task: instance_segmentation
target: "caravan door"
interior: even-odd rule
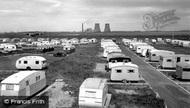
[[[26,96],[30,96],[30,86],[29,81],[26,81]]]

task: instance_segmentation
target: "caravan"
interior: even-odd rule
[[[108,88],[107,79],[99,78],[87,78],[81,85],[79,91],[79,99],[78,101],[79,107],[89,107],[87,108],[91,107],[100,108],[104,108],[104,107],[106,103],[108,91]]]
[[[177,77],[179,77],[181,79],[190,80],[190,62],[179,62],[181,63],[177,63],[176,68],[176,73]]]
[[[38,56],[27,56],[19,58],[16,62],[16,68],[19,69],[29,69],[27,70],[34,69],[43,69],[47,67],[46,59],[44,57]]]
[[[4,51],[8,51],[8,52],[12,51],[16,51],[17,50],[16,45],[12,44],[6,44],[3,49]]]
[[[159,68],[176,68],[176,63],[183,62],[190,62],[190,55],[178,54],[174,55],[161,55],[160,57],[159,66],[160,64]]]
[[[125,64],[122,64],[116,65],[111,68],[111,75],[110,77],[111,81],[138,81],[140,80],[140,76],[138,70],[139,67],[135,64],[129,63]]]
[[[19,72],[14,74],[8,77],[2,81],[1,82],[1,96],[31,96],[43,89],[45,86],[46,88],[46,80],[45,71],[21,71]]]
[[[141,53],[139,54],[143,57],[146,57],[148,52],[149,51],[154,49],[157,50],[152,46],[148,46],[146,47],[142,47],[141,49]]]
[[[155,61],[159,62],[161,54],[162,55],[173,55],[176,53],[172,51],[162,50],[151,50],[149,53],[149,61]]]
[[[119,48],[114,49],[104,50],[103,54],[103,58],[104,56],[106,58],[108,54],[108,53],[115,52],[121,52],[123,51]]]
[[[155,47],[148,45],[138,45],[140,46],[136,46],[136,52],[137,54],[141,54],[143,48],[144,49],[151,49]]]
[[[107,60],[108,64],[107,62],[107,65],[105,65],[105,69],[108,71],[113,67],[119,65],[121,65],[131,63],[131,58],[125,55],[121,54],[113,54],[109,55],[109,58]]]

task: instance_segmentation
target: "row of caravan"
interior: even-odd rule
[[[166,69],[176,69],[176,75],[183,79],[190,79],[190,55],[182,54],[175,54],[175,52],[166,50],[160,50],[156,49],[148,44],[144,42],[132,41],[134,40],[126,39],[122,39],[122,41],[124,45],[129,47],[130,49],[134,51],[138,54],[140,54],[140,56],[147,57],[148,60],[152,62],[157,62],[158,64],[157,68]],[[138,49],[142,50],[141,51],[141,53],[138,53]],[[145,51],[144,53],[142,52]]]
[[[126,46],[127,46],[138,54],[144,57],[148,56],[147,55],[147,52],[152,50],[155,49],[154,47],[149,45],[148,43],[136,41],[128,39],[123,38],[122,41],[122,43]]]
[[[135,64],[133,64],[130,57],[124,54],[117,44],[111,40],[102,40],[101,42],[101,46],[104,50],[103,58],[104,57],[106,57],[107,61],[107,65],[106,63],[105,68],[109,73],[110,70],[110,80],[113,81],[137,81],[141,80],[138,70],[139,67]]]
[[[59,46],[63,47],[63,51],[64,50],[68,48],[71,49],[75,48],[73,46],[81,44],[97,43],[97,39],[96,38],[86,39],[88,38],[77,39],[79,38],[67,39],[52,39],[51,41],[47,40],[44,38],[38,38],[40,39],[36,41],[32,40],[34,41],[24,41],[12,42],[0,43],[0,49],[8,52],[9,51],[15,51],[21,48],[24,49],[48,49],[53,48]]]
[[[31,43],[33,42],[40,45],[48,45],[46,44],[58,45],[64,43],[73,44],[88,43],[96,43],[97,41],[97,39],[95,38],[89,38],[91,39],[83,38],[79,39],[77,38],[73,38],[69,39],[65,38],[51,38],[53,39],[47,38],[0,38],[0,42],[3,43],[15,43],[24,42]]]

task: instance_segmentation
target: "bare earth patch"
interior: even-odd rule
[[[65,83],[63,82],[55,82],[54,84],[53,82],[52,89],[51,87],[48,91],[49,99],[49,108],[60,108],[67,107],[71,107],[74,101],[74,98],[71,96],[70,95],[68,91],[63,91],[62,89],[65,85]]]
[[[95,72],[99,72],[106,73],[105,67],[106,63],[96,63],[96,65],[95,69],[92,70]]]

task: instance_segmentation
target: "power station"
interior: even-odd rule
[[[95,23],[94,30],[93,30],[90,28],[88,28],[84,30],[84,24],[82,22],[82,32],[89,32],[100,33],[101,32],[100,25],[99,23]],[[111,32],[110,25],[109,23],[105,23],[104,31],[102,32]]]

